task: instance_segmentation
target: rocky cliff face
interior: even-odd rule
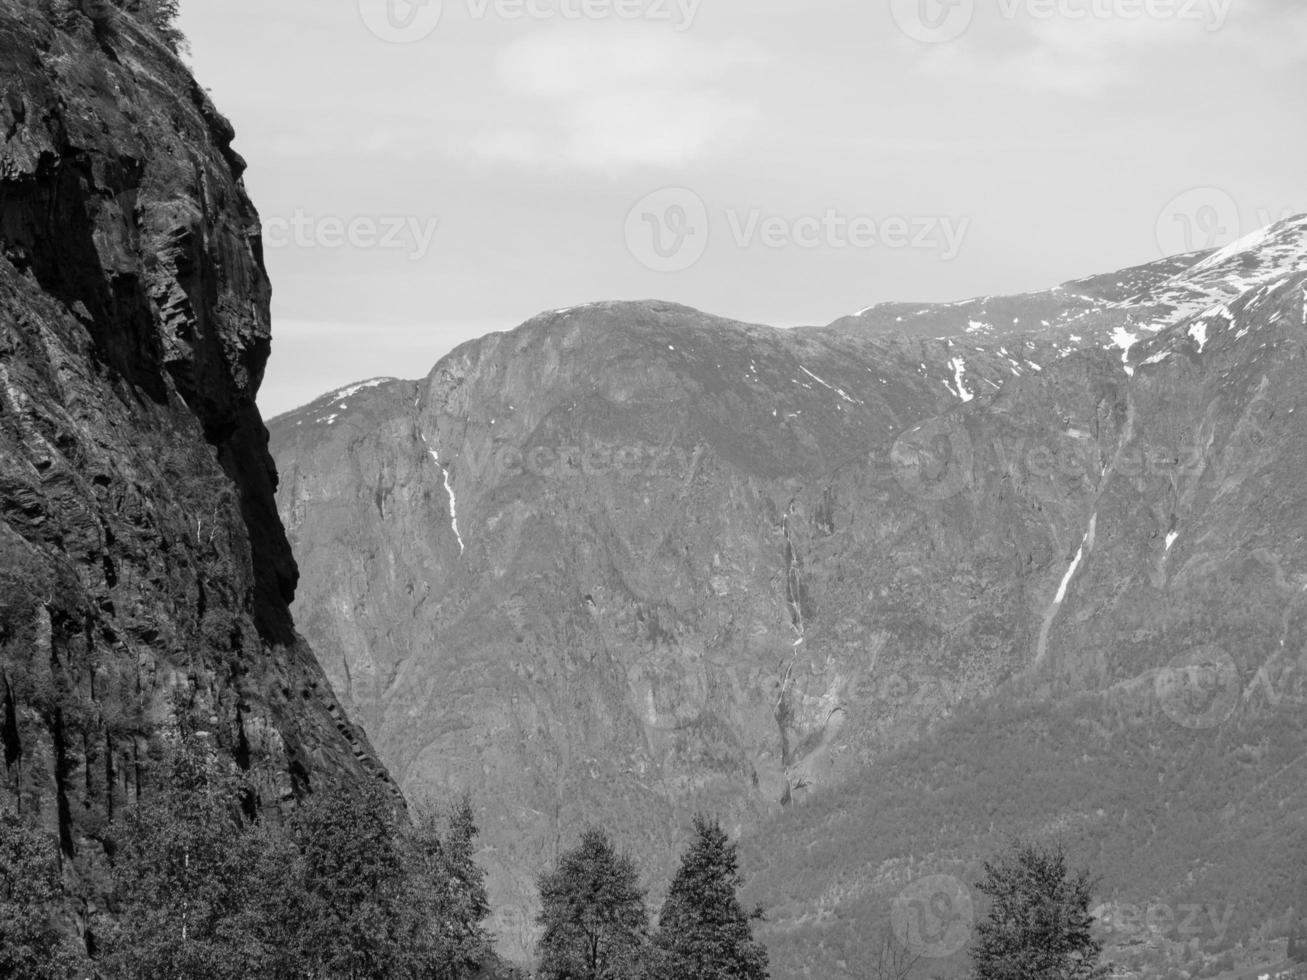
[[[397,778],[412,792],[470,788],[482,804],[496,924],[510,952],[530,947],[535,875],[586,820],[608,825],[659,874],[667,869],[690,813],[707,808],[747,835],[780,976],[839,974],[822,931],[922,870],[891,851],[862,853],[855,843],[888,818],[876,803],[882,785],[893,821],[920,806],[917,841],[886,837],[919,856],[937,836],[963,864],[1011,829],[1046,830],[1087,807],[1114,821],[1097,782],[1043,807],[1037,784],[1010,785],[1012,821],[959,826],[957,813],[914,802],[910,789],[983,798],[986,759],[947,775],[912,768],[913,749],[934,752],[977,704],[1079,704],[1078,698],[1112,691],[1112,708],[1193,735],[1207,709],[1166,682],[1211,662],[1247,681],[1270,656],[1297,656],[1307,613],[1307,498],[1296,474],[1303,451],[1305,219],[1215,254],[1184,256],[1034,294],[942,306],[882,305],[822,328],[785,331],[728,322],[665,303],[602,304],[554,312],[455,350],[421,382],[381,379],[332,393],[270,425],[284,478],[278,503],[305,573],[295,611],[351,711],[364,720]],[[1069,750],[1039,760],[1060,773],[1074,769]],[[819,875],[804,858],[819,852],[832,860]],[[1155,833],[1168,834],[1170,816],[1150,813]],[[965,731],[968,745],[1012,746]]]
[[[38,815],[58,833],[75,874],[94,875],[106,820],[137,791],[149,735],[182,709],[200,721],[223,752],[252,774],[264,807],[325,781],[385,777],[362,733],[347,720],[308,647],[295,632],[288,608],[298,573],[274,505],[276,477],[255,399],[269,348],[269,286],[262,261],[258,218],[241,185],[243,162],[232,148],[233,130],[175,56],[129,17],[106,8],[92,35],[74,36],[49,24],[38,4],[0,2],[0,733],[4,737],[4,804]]]

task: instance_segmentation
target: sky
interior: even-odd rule
[[[273,283],[273,353],[259,401],[269,418],[350,382],[379,375],[418,378],[459,343],[551,310],[602,300],[662,298],[730,318],[780,326],[824,323],[881,301],[942,301],[1025,291],[1231,240],[1268,222],[1307,210],[1307,4],[1286,0],[182,0],[182,21],[196,75],[237,128],[236,149],[249,161],[246,184],[263,218],[266,257]]]

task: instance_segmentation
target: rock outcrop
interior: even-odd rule
[[[251,774],[260,806],[273,810],[296,794],[333,781],[387,778],[362,732],[349,721],[288,612],[298,573],[274,504],[276,476],[255,399],[269,350],[269,286],[261,254],[259,219],[242,186],[243,161],[232,147],[233,130],[172,51],[130,17],[105,6],[94,28],[75,35],[52,25],[37,4],[6,1],[0,4],[0,714],[4,753],[3,802],[56,827],[71,876],[94,877],[107,822],[137,792],[151,734],[184,712],[208,731],[220,752]]]

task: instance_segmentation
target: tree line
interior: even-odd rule
[[[418,807],[410,820],[394,792],[381,783],[310,793],[279,825],[259,817],[244,776],[221,765],[204,738],[191,736],[168,748],[156,765],[149,791],[109,823],[104,841],[109,868],[102,907],[87,914],[84,942],[54,916],[66,898],[55,839],[9,813],[0,816],[0,978],[51,980],[92,975],[107,980],[232,980],[259,977],[311,980],[361,980],[375,978],[454,980],[495,975],[496,963],[485,921],[490,913],[483,872],[474,859],[477,830],[467,796],[446,807]]]
[[[156,759],[148,768],[146,792],[110,820],[103,838],[108,865],[102,907],[88,913],[82,938],[59,916],[68,903],[56,838],[10,812],[0,813],[0,979],[45,980],[92,976],[109,980],[233,980],[264,976],[294,980],[483,980],[526,976],[497,958],[486,922],[490,912],[483,871],[474,859],[478,830],[467,795],[444,808],[419,805],[411,815],[385,783],[330,789],[308,794],[280,824],[261,817],[245,775],[219,759],[205,735],[185,731],[170,741],[155,741]],[[741,882],[736,849],[718,823],[701,816],[653,929],[633,859],[617,852],[604,830],[591,829],[538,880],[541,898],[538,980],[766,980],[766,952],[750,931],[760,911],[746,913],[735,896]]]
[[[745,910],[737,895],[742,882],[736,848],[718,822],[700,815],[694,819],[692,839],[681,860],[658,915],[657,929],[651,929],[649,913],[633,859],[617,851],[604,829],[585,829],[576,848],[561,855],[555,868],[539,877],[542,934],[538,943],[539,980],[768,980],[766,949],[752,936],[752,922],[762,918],[762,909]]]
[[[381,783],[312,793],[280,824],[261,818],[242,773],[220,763],[203,736],[184,735],[160,753],[151,774],[151,790],[113,818],[104,837],[109,866],[103,907],[87,915],[84,942],[56,915],[66,899],[56,840],[10,813],[0,814],[0,979],[47,980],[92,976],[112,980],[279,978],[290,980],[479,980],[526,976],[497,958],[486,923],[490,912],[483,871],[474,859],[478,831],[468,796],[446,807],[419,806],[409,818],[395,793]],[[588,828],[537,882],[540,898],[536,980],[768,980],[768,953],[752,932],[763,911],[741,905],[738,849],[716,820],[699,815],[654,924],[635,862],[600,828]],[[987,916],[972,929],[970,957],[973,980],[1101,980],[1106,974],[1090,910],[1094,882],[1087,871],[1070,869],[1064,848],[1015,841],[1001,857],[986,863],[975,889],[988,899]],[[849,968],[855,980],[904,980],[922,971],[922,957],[887,932],[870,966]]]

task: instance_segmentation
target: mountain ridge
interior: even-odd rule
[[[881,306],[823,327],[781,329],[738,324],[670,303],[600,304],[544,313],[515,330],[459,346],[420,381],[389,381],[273,419],[271,445],[285,476],[277,501],[305,574],[295,609],[349,708],[364,720],[402,786],[479,793],[498,928],[508,951],[525,955],[532,940],[533,877],[580,819],[616,826],[653,874],[676,849],[685,813],[708,808],[746,838],[758,894],[776,904],[779,876],[808,882],[801,858],[829,800],[855,798],[888,759],[936,750],[963,714],[1033,696],[1069,712],[1077,693],[1138,689],[1148,695],[1127,726],[1166,720],[1153,679],[1175,659],[1216,644],[1243,671],[1303,613],[1279,584],[1307,574],[1303,538],[1269,531],[1307,511],[1293,473],[1302,345],[1303,217],[1267,237],[1272,252],[1189,254],[1039,293],[929,307]],[[805,932],[816,895],[766,927],[779,977],[838,960]],[[861,870],[863,898],[835,899],[833,924],[882,900],[886,880]],[[1258,520],[1255,472],[1286,491]],[[916,307],[931,324],[909,336],[884,329]],[[1238,607],[1220,581],[1233,574],[1244,587]],[[769,854],[770,834],[807,843]],[[861,802],[860,823],[875,825],[875,802]],[[1267,559],[1245,567],[1240,549]]]

